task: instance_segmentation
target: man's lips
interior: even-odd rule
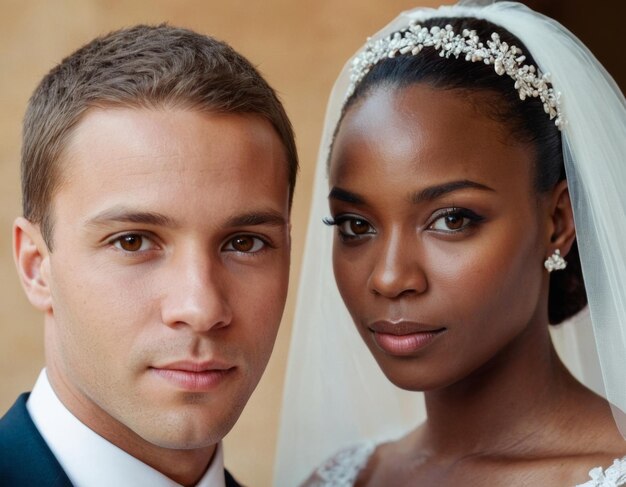
[[[174,370],[190,372],[201,372],[212,371],[227,370],[234,367],[233,366],[221,361],[213,360],[201,361],[183,360],[168,363],[163,365],[157,365],[152,368],[167,370]]]
[[[214,361],[194,362],[196,361],[179,361],[148,368],[159,377],[184,390],[198,392],[206,392],[215,388],[234,373],[236,367],[222,362]]]
[[[432,326],[416,322],[408,321],[376,321],[367,326],[373,336],[374,340],[379,348],[383,351],[391,355],[398,356],[404,356],[411,355],[427,347],[447,330],[445,328]]]

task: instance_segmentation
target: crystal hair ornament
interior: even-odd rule
[[[538,98],[542,101],[544,109],[560,130],[565,122],[560,109],[560,92],[555,92],[550,83],[549,73],[543,73],[533,65],[523,64],[526,58],[520,48],[502,41],[497,33],[493,33],[485,45],[479,38],[474,30],[464,29],[460,35],[455,33],[449,24],[444,27],[434,26],[429,29],[413,21],[408,28],[374,41],[369,40],[361,53],[355,57],[353,61],[347,97],[351,96],[358,85],[367,74],[377,63],[386,58],[393,58],[399,55],[418,55],[424,47],[431,47],[438,51],[441,57],[449,58],[453,56],[458,59],[462,56],[467,61],[484,63],[493,66],[496,73],[501,76],[506,74],[515,81],[514,87],[518,92],[521,100],[528,98]]]

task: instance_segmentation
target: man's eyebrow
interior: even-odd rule
[[[433,200],[449,193],[463,189],[471,188],[486,191],[495,191],[493,188],[470,180],[459,180],[429,187],[414,193],[411,196],[411,202],[416,204],[425,201]]]
[[[287,224],[287,221],[283,215],[276,211],[268,210],[270,211],[255,211],[233,216],[227,220],[224,226],[227,227],[238,227],[264,225],[275,226],[283,226]]]
[[[135,223],[159,226],[174,227],[178,226],[174,220],[167,216],[156,212],[140,211],[131,210],[127,208],[119,207],[104,210],[87,221],[87,225],[92,226],[97,226],[106,225],[113,222],[128,223]]]
[[[360,205],[364,204],[365,202],[364,198],[355,193],[348,191],[338,187],[333,187],[330,192],[328,198],[343,201],[349,203]]]

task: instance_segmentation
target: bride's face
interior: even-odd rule
[[[469,95],[450,90],[437,90],[421,84],[399,89],[378,88],[350,108],[337,133],[330,164],[330,210],[337,227],[334,242],[334,270],[339,289],[359,331],[387,377],[398,386],[413,390],[431,390],[453,384],[494,359],[506,346],[524,334],[534,324],[547,325],[547,274],[543,268],[548,230],[545,216],[547,202],[534,191],[533,151],[529,145],[518,143],[504,126],[476,109],[477,104],[488,102],[491,95]]]

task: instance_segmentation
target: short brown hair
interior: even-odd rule
[[[272,123],[284,145],[287,157],[291,206],[298,167],[298,159],[292,126],[277,95],[251,63],[225,43],[189,30],[165,25],[153,26],[140,25],[119,30],[93,40],[66,58],[45,76],[32,95],[24,118],[21,170],[24,217],[40,225],[46,245],[51,249],[53,224],[50,209],[51,199],[60,182],[59,160],[70,134],[87,110],[94,107],[115,106],[142,107],[176,106],[216,112],[256,113]]]

